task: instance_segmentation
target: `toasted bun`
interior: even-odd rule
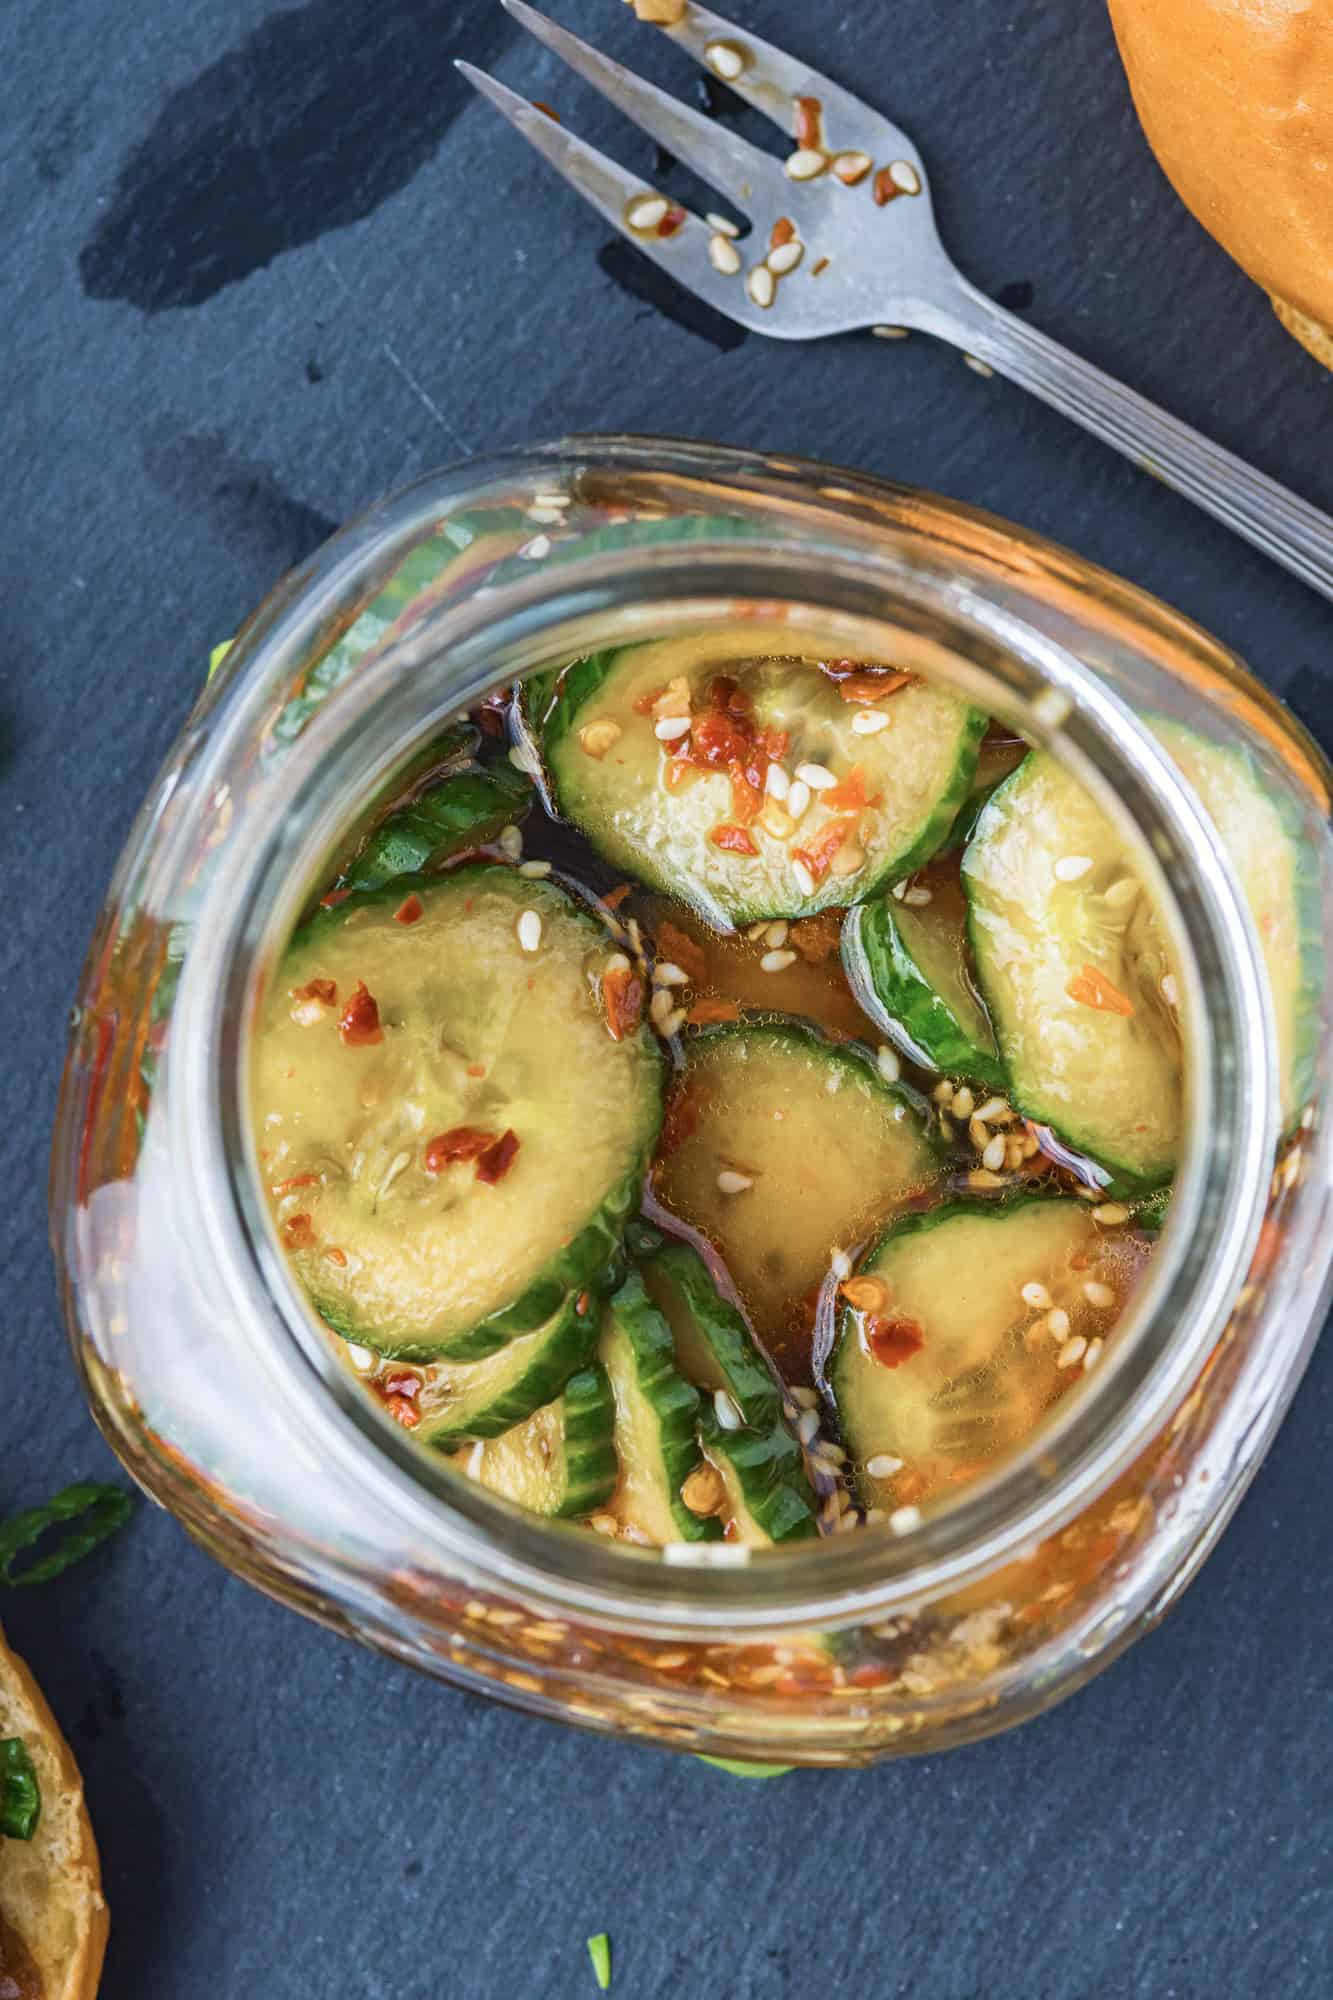
[[[0,1838],[0,1918],[25,1948],[43,1980],[42,2000],[96,2000],[108,1930],[108,1912],[102,1895],[98,1855],[76,1762],[45,1700],[25,1664],[9,1650],[0,1631],[0,1739],[19,1736],[25,1743],[40,1784],[42,1814],[32,1841]]]
[[[1330,199],[1330,130],[1333,126],[1333,0],[1110,0],[1110,10],[1139,116],[1162,167],[1195,216],[1272,297],[1281,322],[1326,366],[1333,363],[1333,203]]]

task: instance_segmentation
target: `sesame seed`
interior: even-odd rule
[[[670,961],[663,961],[655,966],[652,976],[654,985],[663,988],[683,987],[689,984],[689,975],[678,965]]]
[[[664,986],[654,991],[650,1003],[650,1018],[659,1029],[674,1010],[674,1002],[671,991]]]
[[[1089,1343],[1084,1358],[1084,1371],[1088,1372],[1096,1366],[1100,1359],[1104,1349],[1104,1343],[1102,1339],[1096,1338]]]
[[[923,907],[929,905],[932,900],[932,894],[930,890],[922,886],[916,885],[906,889],[901,900],[908,906]]]
[[[559,510],[568,508],[571,503],[570,496],[562,493],[548,492],[538,492],[533,495],[534,503],[542,506]]]
[[[785,164],[786,174],[795,181],[806,181],[817,177],[823,173],[828,163],[823,152],[807,147],[800,147],[787,157]]]
[[[543,879],[552,873],[552,863],[546,860],[532,860],[521,863],[518,869],[519,875],[527,879]]]
[[[376,1356],[370,1349],[355,1343],[346,1343],[346,1352],[354,1367],[358,1372],[367,1373],[375,1366]]]
[[[888,171],[891,181],[901,192],[911,195],[920,194],[922,184],[918,171],[913,164],[905,160],[896,160],[890,164]]]
[[[1021,1287],[1021,1297],[1026,1304],[1035,1309],[1046,1312],[1051,1308],[1052,1300],[1048,1288],[1039,1281],[1029,1281]]]
[[[819,1428],[819,1413],[815,1410],[808,1410],[800,1418],[797,1425],[797,1436],[801,1443],[808,1445],[812,1443],[818,1434]]]
[[[552,546],[551,538],[544,533],[540,533],[519,549],[518,553],[521,558],[532,560],[542,560],[550,553]]]
[[[901,1078],[901,1061],[896,1051],[888,1044],[881,1044],[876,1051],[877,1068],[886,1082],[895,1083]]]
[[[1057,1368],[1064,1369],[1071,1367],[1084,1358],[1088,1343],[1083,1336],[1077,1336],[1064,1342],[1056,1358]]]
[[[787,772],[779,763],[769,763],[765,776],[765,791],[780,802],[787,800],[790,792],[791,782]]]
[[[747,941],[756,942],[766,938],[770,920],[762,920],[750,926],[746,933]]]
[[[804,254],[804,246],[799,238],[793,238],[771,250],[766,259],[767,266],[774,275],[780,277],[788,274],[798,266]]]
[[[710,237],[708,248],[709,259],[714,268],[724,275],[735,275],[741,269],[741,257],[729,235],[715,234]]]
[[[905,880],[901,880],[891,885],[891,894],[894,899],[901,902],[906,895],[907,884]]]
[[[1063,1340],[1069,1334],[1070,1324],[1068,1313],[1062,1308],[1056,1307],[1049,1313],[1047,1321],[1048,1330],[1053,1338]]]
[[[813,875],[807,865],[799,859],[794,859],[792,863],[792,872],[798,887],[804,896],[813,895],[816,886]]]
[[[1004,1136],[998,1135],[985,1146],[982,1155],[982,1164],[985,1169],[995,1172],[1001,1171],[1005,1164],[1006,1150]]]
[[[665,717],[657,721],[654,726],[654,734],[660,741],[674,741],[687,735],[691,727],[691,719],[688,715],[677,717]]]
[[[831,163],[831,170],[838,180],[845,185],[857,185],[869,172],[872,165],[871,157],[862,151],[852,150],[835,155]]]
[[[786,920],[775,920],[766,925],[766,936],[768,944],[776,949],[786,945],[789,927]]]
[[[889,1479],[903,1468],[904,1460],[887,1453],[879,1453],[867,1460],[865,1470],[870,1477],[876,1479]]]
[[[892,1532],[898,1535],[904,1535],[913,1531],[921,1524],[921,1510],[914,1506],[902,1506],[893,1511],[889,1517],[889,1525]]]
[[[1129,1218],[1129,1211],[1124,1205],[1113,1203],[1103,1203],[1093,1209],[1092,1214],[1095,1220],[1107,1226],[1115,1226],[1125,1223]]]
[[[526,775],[537,776],[537,766],[531,753],[524,744],[513,744],[507,752],[508,760],[513,767]]]
[[[1002,1175],[983,1168],[971,1170],[967,1177],[968,1185],[982,1189],[993,1189],[1003,1185]]]
[[[1167,1004],[1173,1008],[1178,1007],[1178,987],[1174,974],[1168,973],[1161,978],[1160,989]]]
[[[590,1518],[589,1525],[598,1533],[604,1536],[615,1537],[618,1531],[618,1524],[613,1516],[603,1513],[595,1513]]]
[[[818,1392],[812,1388],[804,1386],[799,1386],[791,1389],[790,1394],[793,1403],[803,1408],[817,1408],[819,1404]]]
[[[714,1394],[713,1402],[717,1420],[724,1430],[736,1431],[742,1428],[743,1419],[737,1406],[729,1394],[723,1389],[717,1389]]]
[[[857,1516],[849,1509],[840,1515],[835,1532],[840,1533],[846,1533],[854,1531],[859,1527]]]
[[[851,728],[854,733],[862,735],[873,735],[889,727],[891,718],[885,711],[867,707],[855,710],[851,720]]]
[[[538,911],[527,909],[520,915],[517,925],[517,934],[519,943],[522,950],[529,953],[535,953],[540,945],[542,933],[542,922]]]
[[[796,766],[796,777],[798,781],[804,783],[813,793],[834,788],[838,782],[834,773],[825,766],[812,762],[805,762]]]
[[[717,1174],[717,1186],[720,1192],[726,1195],[734,1195],[748,1190],[754,1186],[753,1177],[730,1169],[724,1169]]]
[[[563,524],[564,518],[563,512],[560,508],[538,505],[534,505],[525,510],[525,515],[528,520],[539,525],[550,525]]]
[[[668,1037],[674,1036],[680,1033],[685,1025],[688,1017],[686,1009],[678,1008],[670,1013],[660,1025],[660,1031],[663,1036]]]
[[[933,1101],[943,1106],[948,1106],[953,1104],[955,1097],[955,1086],[947,1077],[936,1084],[931,1092]]]
[[[815,1448],[816,1455],[820,1458],[828,1461],[831,1465],[839,1466],[846,1461],[847,1453],[840,1445],[830,1439],[821,1439]]]
[[[895,340],[904,340],[910,337],[910,329],[897,325],[882,324],[873,326],[871,330],[873,335],[882,339]]]
[[[1114,907],[1122,907],[1137,896],[1139,885],[1134,877],[1126,875],[1117,879],[1102,892],[1104,901]]]
[[[762,264],[751,268],[746,280],[747,291],[752,301],[761,308],[767,308],[772,305],[776,291],[776,282],[772,272]]]
[[[1073,854],[1060,857],[1055,863],[1053,872],[1057,880],[1064,883],[1071,883],[1080,879],[1088,873],[1094,865],[1091,856]]]
[[[966,352],[963,357],[966,366],[975,373],[985,379],[993,378],[994,371],[989,365],[978,357]]]
[[[798,775],[797,779],[789,785],[786,801],[786,809],[790,817],[795,821],[799,821],[809,806],[812,794],[809,784]]]
[[[797,955],[794,950],[782,949],[780,950],[770,950],[764,953],[760,961],[760,969],[766,973],[778,973],[786,969],[795,962]]]
[[[1088,1303],[1096,1308],[1105,1310],[1113,1307],[1116,1302],[1116,1294],[1111,1287],[1099,1281],[1089,1280],[1083,1284],[1083,1294]]]
[[[831,1254],[830,1267],[834,1278],[841,1283],[850,1277],[853,1268],[851,1259],[845,1251],[836,1247]]]
[[[728,238],[736,238],[739,234],[739,226],[729,218],[714,212],[706,212],[704,219],[712,231]]]
[[[975,1117],[984,1122],[993,1122],[1009,1113],[1009,1107],[1006,1100],[999,1096],[991,1096],[976,1110]]]
[[[746,56],[743,50],[733,43],[718,40],[707,43],[704,50],[705,60],[717,75],[727,81],[733,81],[739,77],[746,65]]]
[[[970,1087],[964,1085],[954,1093],[951,1103],[952,1110],[957,1117],[966,1118],[972,1116],[974,1105],[974,1098]]]
[[[626,211],[626,220],[630,228],[644,230],[654,229],[667,216],[669,204],[664,196],[651,194],[632,200]]]

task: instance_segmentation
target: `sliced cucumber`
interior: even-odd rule
[[[725,1390],[746,1426],[763,1431],[781,1420],[782,1398],[775,1376],[759,1351],[739,1311],[719,1294],[702,1258],[686,1244],[673,1243],[640,1260],[639,1269],[649,1293],[666,1316],[674,1338],[677,1363],[686,1377],[707,1391]]]
[[[614,945],[602,926],[551,881],[524,879],[505,866],[476,863],[437,877],[407,877],[322,913],[294,938],[267,997],[252,1061],[254,1122],[281,1232],[315,1306],[335,1330],[364,1345],[407,1358],[477,1359],[549,1318],[567,1292],[599,1287],[639,1196],[644,1166],[661,1119],[661,1055],[648,1028],[613,1040],[598,1005],[598,978]],[[464,1131],[518,1138],[512,1159],[442,1161],[433,1140]],[[378,1006],[380,1038],[347,1046],[345,1009],[362,984]],[[332,1005],[311,997],[311,981],[333,983]]]
[[[920,866],[943,842],[972,783],[985,717],[944,691],[918,682],[892,695],[889,725],[876,734],[857,734],[852,725],[857,709],[843,700],[836,684],[811,661],[761,655],[785,642],[783,627],[740,626],[730,634],[652,642],[575,662],[555,684],[543,679],[534,702],[541,716],[541,744],[558,806],[617,867],[686,900],[722,927],[766,917],[791,917],[861,899],[883,881]],[[789,780],[807,762],[831,771],[842,787],[816,789],[797,823],[773,797],[756,789],[748,806],[739,805],[729,768],[688,770],[676,755],[679,789],[667,790],[667,766],[682,740],[660,741],[651,705],[670,681],[687,682],[696,732],[719,673],[737,682],[755,729],[781,732],[788,741],[779,761]],[[753,855],[713,838],[741,834]]]
[[[353,890],[374,890],[401,876],[435,868],[450,857],[493,841],[505,826],[523,819],[536,797],[531,780],[499,758],[473,768],[453,772],[423,790],[384,819],[340,876],[337,886]]]
[[[939,1072],[967,1077],[999,1091],[1008,1087],[990,1021],[973,985],[968,947],[966,902],[956,877],[932,870],[929,905],[915,906],[883,896],[849,911],[842,932],[842,959],[848,980],[861,1007],[915,1062]]]
[[[616,1488],[618,1469],[613,1439],[615,1406],[608,1376],[599,1363],[594,1362],[570,1377],[561,1395],[505,1434],[461,1454],[459,1462],[479,1483],[535,1513],[554,1518],[581,1518],[604,1506]]]
[[[615,1441],[621,1476],[612,1507],[621,1521],[655,1544],[720,1538],[722,1530],[717,1517],[694,1514],[682,1499],[682,1487],[704,1465],[696,1432],[702,1406],[698,1390],[677,1371],[671,1327],[649,1297],[638,1274],[631,1273],[605,1309],[600,1356],[610,1380],[615,1402]]]
[[[1119,834],[1081,785],[1047,753],[1035,752],[999,787],[983,812],[962,861],[974,961],[1016,1105],[1030,1118],[1051,1126],[1068,1144],[1099,1161],[1126,1191],[1160,1186],[1174,1170],[1181,1119],[1183,1063],[1179,1025],[1162,983],[1170,969],[1164,934],[1127,858]],[[1062,877],[1086,862],[1073,880]]]
[[[705,1409],[700,1420],[700,1434],[706,1455],[722,1478],[729,1537],[754,1548],[817,1535],[819,1502],[806,1473],[804,1456],[798,1443],[780,1419],[761,1430],[725,1428],[711,1410]]]
[[[448,1448],[461,1441],[498,1438],[560,1395],[572,1377],[590,1363],[596,1343],[598,1316],[581,1295],[566,1297],[548,1320],[532,1331],[511,1339],[503,1348],[479,1360],[464,1362],[444,1361],[433,1364],[424,1377],[418,1403],[422,1419],[414,1434],[423,1443]]]
[[[884,1296],[861,1307],[843,1305],[828,1376],[861,1493],[870,1505],[895,1506],[895,1482],[906,1472],[915,1497],[964,1481],[1030,1439],[1046,1411],[1074,1377],[1056,1364],[1064,1340],[1103,1336],[1113,1322],[1146,1252],[1133,1238],[1104,1236],[1082,1200],[1034,1196],[1009,1203],[958,1201],[894,1221],[862,1261],[856,1277],[880,1280]],[[1023,1286],[1041,1286],[1069,1321],[1058,1339],[1045,1326],[1046,1306],[1025,1303]],[[1091,1306],[1083,1287],[1090,1281],[1109,1284],[1117,1302],[1109,1308]]]
[[[929,1184],[939,1166],[912,1095],[884,1080],[871,1058],[855,1044],[839,1044],[798,1023],[781,1019],[709,1029],[687,1037],[685,1073],[675,1087],[665,1147],[654,1171],[654,1193],[667,1208],[703,1232],[717,1246],[761,1339],[780,1361],[808,1361],[808,1297],[827,1273],[832,1249],[864,1239],[902,1197]]]
[[[1005,735],[994,736],[988,733],[981,743],[971,789],[959,812],[942,851],[958,852],[966,845],[985,806],[1000,783],[1016,769],[1028,752],[1027,743]]]

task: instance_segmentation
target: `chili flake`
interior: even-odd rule
[[[749,833],[741,826],[723,823],[711,829],[708,837],[713,844],[725,851],[752,858],[757,857],[758,851]]]
[[[876,206],[884,206],[898,198],[903,191],[896,185],[892,177],[891,168],[886,166],[877,171],[872,182],[872,195]]]
[[[886,1367],[892,1368],[901,1365],[924,1347],[924,1334],[919,1322],[903,1317],[874,1315],[866,1324],[866,1343],[874,1358]]]
[[[659,238],[668,238],[675,235],[683,225],[686,219],[686,211],[677,204],[670,204],[666,212],[657,224],[656,233]]]
[[[704,978],[708,966],[704,948],[669,919],[656,926],[656,942],[659,955],[682,968],[695,983]]]
[[[696,1000],[689,1010],[687,1018],[691,1026],[702,1026],[739,1021],[741,1010],[739,1004],[733,1000],[717,997],[705,996]]]
[[[798,146],[818,149],[822,143],[822,105],[820,100],[813,96],[798,96],[795,100],[794,136]]]
[[[882,803],[882,792],[868,797],[865,788],[865,772],[862,764],[858,763],[853,765],[846,777],[823,794],[823,801],[830,809],[856,811],[877,806]]]
[[[303,1249],[313,1247],[315,1240],[315,1233],[311,1216],[305,1212],[288,1218],[282,1225],[282,1234],[288,1247],[292,1249]]]
[[[785,215],[778,218],[772,228],[770,235],[770,250],[779,248],[793,240],[797,233],[793,220]]]
[[[424,913],[424,907],[419,896],[413,892],[407,896],[394,913],[394,920],[404,926],[414,925],[419,921]]]
[[[485,1184],[492,1185],[499,1182],[508,1172],[519,1149],[520,1141],[513,1129],[508,1129],[477,1159],[476,1178]]]
[[[1096,967],[1085,964],[1068,983],[1065,990],[1068,997],[1079,1004],[1127,1018],[1132,1017],[1135,1011],[1132,1002]]]
[[[791,850],[792,860],[803,862],[816,884],[826,876],[835,855],[855,829],[855,819],[832,821],[807,845]]]
[[[643,983],[629,964],[604,971],[601,981],[601,989],[607,1027],[612,1039],[618,1042],[630,1035],[638,1028],[642,1017]]]
[[[346,900],[352,893],[350,889],[337,889],[330,891],[320,898],[320,908],[332,908],[336,907]]]
[[[345,1047],[375,1045],[383,1040],[383,1032],[380,1022],[378,1004],[368,990],[364,982],[358,982],[353,994],[339,1022],[339,1033]]]
[[[841,910],[827,910],[817,914],[796,920],[789,925],[788,942],[799,954],[804,961],[811,964],[824,964],[840,950],[842,914]]]
[[[313,978],[301,988],[290,989],[289,998],[299,1002],[315,1001],[328,1006],[336,1003],[337,992],[336,983],[331,979]]]
[[[302,1172],[272,1185],[271,1191],[274,1197],[281,1197],[296,1189],[320,1184],[320,1176],[313,1172]]]
[[[433,1176],[440,1174],[449,1164],[478,1159],[496,1142],[497,1135],[493,1131],[461,1125],[437,1136],[427,1144],[423,1157],[424,1170]]]

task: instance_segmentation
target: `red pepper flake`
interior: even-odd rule
[[[830,259],[826,256],[821,256],[814,264],[811,268],[811,277],[817,277],[822,274],[829,266]]]
[[[798,96],[795,100],[794,134],[798,146],[803,148],[818,149],[822,146],[822,103],[816,96]]]
[[[843,911],[834,909],[799,919],[789,925],[787,941],[807,964],[824,964],[840,950]]]
[[[708,838],[713,844],[725,851],[752,858],[757,857],[758,851],[748,832],[741,826],[724,823],[711,828]]]
[[[1079,1004],[1127,1018],[1132,1017],[1135,1011],[1132,1002],[1102,973],[1095,967],[1085,964],[1066,986],[1066,995]]]
[[[793,220],[785,215],[778,218],[772,228],[770,235],[770,250],[779,248],[795,239],[797,233]]]
[[[849,1678],[853,1685],[862,1688],[877,1688],[888,1684],[894,1677],[887,1668],[866,1664],[853,1670]]]
[[[498,1183],[508,1172],[519,1149],[520,1141],[513,1129],[508,1129],[477,1159],[476,1178],[489,1186]]]
[[[903,1317],[875,1315],[865,1323],[865,1338],[869,1350],[882,1365],[891,1368],[901,1365],[924,1347],[924,1334],[919,1322]]]
[[[348,1260],[345,1252],[337,1246],[329,1246],[324,1253],[326,1260],[341,1268],[346,1267]]]
[[[274,1197],[281,1197],[296,1189],[320,1184],[320,1176],[314,1172],[304,1172],[292,1176],[273,1185],[271,1191]]]
[[[803,862],[817,884],[827,875],[834,856],[854,830],[855,820],[849,819],[829,823],[807,846],[791,850],[792,858]]]
[[[716,997],[704,996],[694,1002],[688,1013],[688,1024],[695,1026],[704,1026],[739,1020],[741,1011],[739,1004],[734,1000]]]
[[[687,1086],[674,1092],[668,1101],[658,1147],[658,1156],[664,1159],[696,1133],[707,1095],[701,1090]]]
[[[486,1066],[482,1063],[473,1063],[466,1066],[466,1073],[469,1077],[479,1079],[484,1078],[486,1074]]]
[[[656,688],[643,694],[635,700],[632,706],[635,713],[645,717],[654,714],[656,704],[663,694],[667,693],[667,687],[665,683]]]
[[[336,907],[346,900],[352,893],[350,889],[334,889],[320,898],[320,907],[328,909]]]
[[[457,1162],[478,1159],[496,1142],[497,1135],[493,1131],[461,1125],[435,1137],[426,1146],[423,1157],[424,1171],[433,1176],[438,1175],[449,1165]]]
[[[890,167],[886,166],[877,171],[872,182],[872,195],[876,206],[885,206],[900,196],[903,191],[893,181]]]
[[[305,986],[290,990],[289,997],[298,1002],[317,1001],[326,1005],[336,1004],[337,990],[334,980],[313,977]]]
[[[609,969],[602,974],[601,989],[607,1027],[612,1039],[618,1042],[633,1034],[641,1023],[644,991],[642,982],[631,967],[627,965]]]
[[[711,769],[720,769],[742,762],[749,747],[749,736],[725,710],[709,710],[694,723],[691,733],[689,755],[691,762]]]
[[[421,1377],[412,1371],[402,1370],[382,1377],[383,1392],[388,1395],[400,1395],[410,1399],[418,1398],[421,1387]]]
[[[419,896],[414,892],[407,896],[394,913],[394,920],[407,927],[416,924],[424,913],[424,907]]]
[[[822,794],[822,801],[832,810],[857,811],[878,806],[882,801],[882,792],[868,797],[865,787],[865,773],[863,765],[856,763],[845,778]]]
[[[383,1031],[380,1023],[378,1005],[363,982],[359,982],[339,1021],[339,1033],[344,1045],[349,1047],[373,1045],[383,1041]]]
[[[415,1429],[421,1421],[421,1412],[410,1398],[401,1394],[386,1394],[383,1398],[384,1406],[388,1414],[404,1428]]]
[[[655,940],[658,954],[664,959],[681,967],[695,984],[703,979],[707,968],[707,960],[704,948],[669,919],[656,926]]]
[[[532,100],[533,107],[537,109],[554,122],[558,124],[562,122],[558,113],[546,102],[542,100]]]
[[[665,789],[670,793],[676,793],[694,781],[699,774],[697,767],[691,763],[688,753],[676,753],[668,758],[664,766],[663,774]]]
[[[736,823],[747,827],[758,818],[763,806],[764,792],[761,783],[757,785],[739,765],[732,765],[730,773],[732,810]]]
[[[311,1216],[305,1212],[288,1218],[282,1225],[281,1233],[288,1247],[294,1250],[312,1248],[316,1239]]]
[[[600,899],[604,908],[614,912],[631,892],[634,885],[628,881],[619,885]]]
[[[580,1316],[586,1316],[590,1306],[590,1292],[585,1289],[578,1294],[575,1306],[576,1314]]]
[[[668,238],[675,235],[683,225],[686,219],[686,211],[676,204],[670,204],[665,214],[656,226],[656,235],[660,238]]]

